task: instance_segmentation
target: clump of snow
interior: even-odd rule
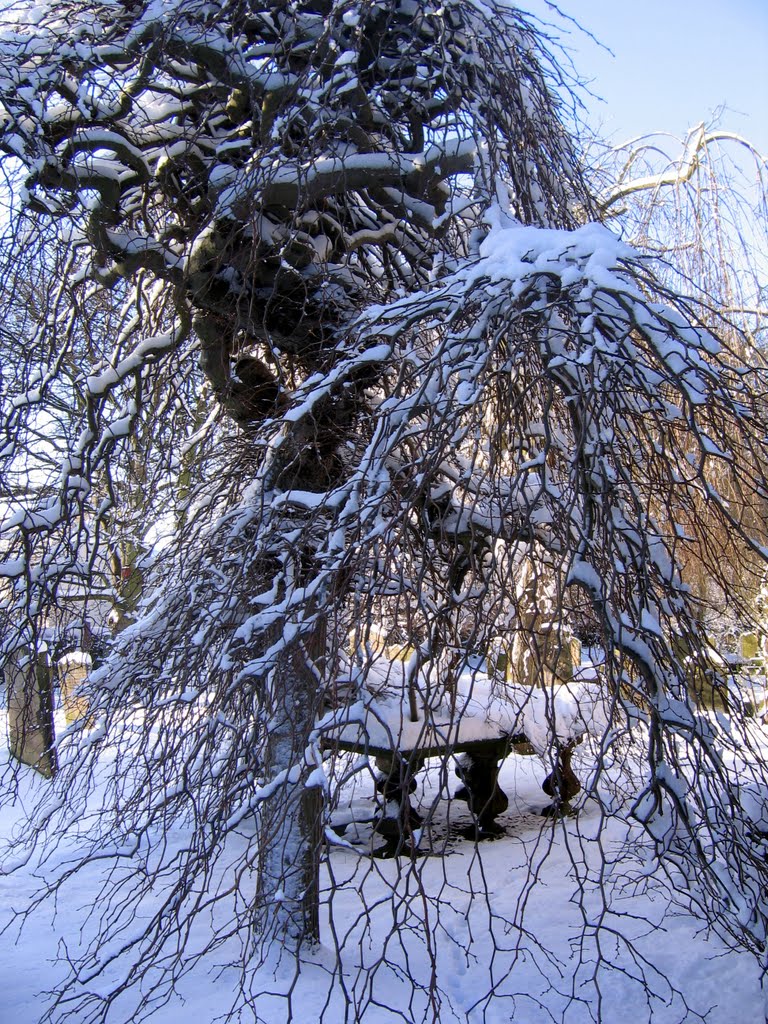
[[[739,792],[739,799],[741,807],[746,817],[751,821],[758,831],[768,836],[768,786],[751,782],[741,786]]]
[[[57,663],[60,669],[64,670],[77,667],[89,670],[92,666],[92,658],[89,653],[78,650],[74,650],[62,656]]]

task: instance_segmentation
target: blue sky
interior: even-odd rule
[[[746,136],[768,154],[768,0],[560,0],[560,10],[573,17],[614,53],[610,55],[573,27],[565,40],[581,77],[592,80],[589,88],[604,99],[606,103],[590,102],[595,121],[602,123],[602,128],[615,142],[658,129],[682,136],[688,127],[708,118],[724,103],[728,108],[721,118],[721,126]],[[539,15],[546,14],[545,0],[518,0],[519,7]]]

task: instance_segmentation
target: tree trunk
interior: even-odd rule
[[[262,934],[265,940],[294,948],[319,941],[319,872],[322,837],[323,788],[316,785],[306,786],[315,765],[307,761],[306,752],[311,733],[315,726],[322,698],[320,666],[325,655],[325,628],[321,620],[304,639],[289,643],[281,653],[270,680],[270,716],[265,751],[267,785],[276,787],[262,805],[260,824],[260,857],[257,902],[263,921]]]

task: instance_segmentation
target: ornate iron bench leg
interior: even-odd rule
[[[456,798],[467,802],[470,811],[475,819],[475,824],[465,831],[468,837],[480,839],[496,836],[503,832],[503,828],[495,821],[496,817],[508,809],[509,800],[497,783],[502,759],[497,756],[482,756],[463,754],[455,773],[464,785],[454,794]]]
[[[402,851],[403,845],[422,822],[422,817],[411,804],[410,795],[416,788],[415,776],[424,764],[423,759],[410,758],[406,760],[396,753],[389,757],[380,756],[376,758],[376,766],[379,771],[376,778],[376,789],[382,798],[379,812],[376,819],[375,829],[386,841],[384,855],[394,855]]]
[[[546,795],[553,798],[552,803],[546,806],[542,811],[543,815],[551,817],[565,816],[574,813],[570,803],[571,799],[579,793],[582,787],[571,767],[571,760],[574,748],[580,740],[573,740],[564,746],[560,747],[554,769],[544,780],[542,787]]]

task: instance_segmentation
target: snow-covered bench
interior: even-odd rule
[[[508,808],[508,799],[497,783],[501,763],[510,753],[540,754],[553,766],[542,787],[552,801],[541,812],[551,816],[570,812],[570,802],[582,787],[571,767],[572,752],[587,732],[602,732],[606,724],[602,693],[591,672],[568,683],[538,689],[493,679],[481,671],[468,668],[459,675],[452,693],[438,683],[439,670],[413,672],[407,662],[382,659],[367,668],[361,699],[345,709],[342,723],[325,733],[327,746],[375,758],[377,770],[377,789],[382,798],[376,830],[396,843],[420,825],[420,816],[410,804],[416,776],[428,759],[461,755],[456,772],[463,784],[454,796],[467,801],[474,818],[474,831],[480,838],[501,832],[495,818]]]

